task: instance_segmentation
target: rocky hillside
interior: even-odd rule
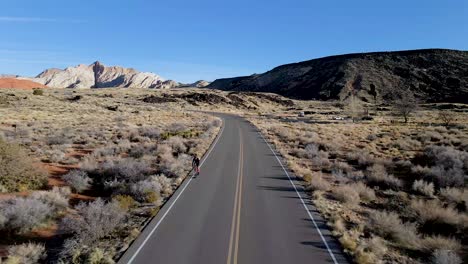
[[[209,85],[210,83],[210,82],[203,80],[199,80],[193,83],[183,83],[179,84],[178,88],[203,88]]]
[[[172,88],[178,86],[177,82],[170,80],[165,80],[153,73],[145,72],[140,72],[131,68],[125,68],[117,66],[106,67],[98,61],[90,65],[81,64],[74,67],[69,67],[63,70],[54,68],[45,70],[34,78],[24,78],[55,88],[94,88],[117,87],[153,88]]]
[[[266,92],[272,92],[289,97],[301,99],[339,99],[344,100],[353,92],[365,101],[373,100],[374,90],[378,99],[389,97],[397,88],[411,89],[421,101],[434,102],[457,102],[468,103],[468,51],[436,49],[350,54],[326,57],[292,64],[282,65],[262,74],[235,78],[219,79],[212,83],[207,87],[224,90]]]

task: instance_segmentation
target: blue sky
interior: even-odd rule
[[[468,0],[438,0],[401,0],[387,1],[369,0],[287,1],[203,0],[183,1],[177,0],[155,1],[132,0],[122,1],[96,0],[65,1],[51,0],[4,0],[0,5],[0,73],[10,73],[32,76],[47,68],[54,67],[61,68],[82,63],[89,64],[97,60],[107,65],[119,65],[157,73],[166,78],[184,82],[190,82],[200,79],[212,80],[218,78],[260,73],[282,64],[331,55],[356,52],[432,48],[446,48],[468,50]]]

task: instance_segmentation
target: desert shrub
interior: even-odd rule
[[[92,180],[88,176],[88,175],[85,171],[77,170],[73,170],[62,176],[62,179],[72,188],[77,192],[81,192],[85,190],[90,188]]]
[[[341,183],[345,183],[348,182],[348,178],[346,178],[345,173],[340,169],[336,168],[332,168],[332,175],[337,181]]]
[[[51,216],[52,212],[52,208],[46,203],[40,200],[29,198],[16,197],[2,202],[0,204],[0,211],[4,218],[3,228],[13,232],[22,233],[27,232],[31,230],[44,222],[47,218]]]
[[[358,205],[360,201],[360,197],[358,192],[350,185],[343,185],[337,187],[332,190],[333,197],[339,201],[340,201],[349,205]]]
[[[87,254],[86,259],[86,263],[93,264],[112,264],[115,262],[108,256],[106,256],[105,252],[99,248],[94,248]]]
[[[108,146],[100,148],[94,150],[92,156],[94,156],[96,158],[112,156],[119,154],[120,150],[114,145],[110,145],[112,146]]]
[[[307,154],[309,158],[313,158],[320,155],[319,147],[317,145],[312,143],[313,144],[308,144],[305,148],[306,154]]]
[[[169,175],[177,177],[183,177],[191,168],[190,163],[191,165],[191,160],[192,160],[190,156],[185,154],[180,154],[177,158],[173,157],[171,153],[166,153],[160,156],[160,165],[162,172],[166,174],[167,175]]]
[[[358,245],[356,236],[357,236],[356,232],[345,232],[339,239],[339,241],[343,247],[345,251],[350,252],[355,252]]]
[[[367,140],[372,141],[376,140],[378,137],[376,134],[369,134],[366,138]]]
[[[445,232],[450,233],[455,227],[463,225],[463,218],[454,208],[450,207],[443,207],[438,200],[433,200],[427,201],[421,200],[412,200],[410,206],[410,207],[414,212],[417,216],[417,220],[426,225],[426,229],[430,229],[434,231],[441,232]]]
[[[99,248],[93,245],[84,245],[82,241],[73,238],[71,239],[67,239],[64,243],[61,251],[59,255],[61,259],[60,259],[59,263],[77,263],[100,264],[114,264],[115,262],[110,255],[109,252],[104,252]]]
[[[348,161],[357,163],[358,165],[363,166],[368,166],[374,163],[376,161],[375,160],[374,156],[370,154],[366,151],[358,150],[360,151],[353,152],[349,152],[346,157]]]
[[[0,230],[2,230],[5,226],[8,220],[6,216],[5,217],[4,212],[0,212]]]
[[[291,140],[292,138],[292,134],[290,130],[284,127],[279,126],[275,126],[270,129],[273,133],[277,135],[281,140],[286,142]]]
[[[319,191],[317,190],[324,191],[328,191],[331,187],[330,183],[324,179],[322,177],[320,174],[317,174],[313,177],[312,177],[307,188],[313,191]]]
[[[40,262],[38,261],[45,259],[46,255],[46,251],[44,245],[40,244],[30,243],[26,243],[24,244],[16,245],[8,247],[8,258],[7,263],[13,259],[17,260],[20,264],[35,264]]]
[[[384,240],[376,236],[368,239],[364,239],[361,243],[356,250],[355,255],[355,259],[356,263],[361,264],[370,264],[381,263],[382,258],[387,251],[387,248],[385,244]]]
[[[369,183],[393,189],[398,189],[402,186],[402,182],[398,179],[396,178],[392,175],[388,174],[384,166],[380,164],[375,164],[367,170],[367,173],[366,178]]]
[[[437,235],[435,236],[428,236],[421,240],[421,249],[426,252],[429,253],[433,252],[435,250],[451,250],[456,251],[460,250],[461,246],[459,241],[456,240],[451,238],[447,238],[442,236]]]
[[[41,88],[34,88],[33,91],[33,95],[37,95],[41,96],[45,93],[44,92]]]
[[[456,113],[446,110],[442,110],[438,112],[437,119],[439,119],[445,127],[449,127],[457,120],[457,116]]]
[[[64,209],[68,207],[68,203],[70,192],[69,188],[65,187],[57,187],[55,185],[51,191],[36,191],[31,194],[31,198],[42,201],[52,207],[58,210]]]
[[[420,239],[417,233],[416,226],[411,223],[403,223],[397,214],[392,212],[382,212],[378,211],[371,214],[368,224],[369,229],[374,232],[383,237],[391,240],[398,244],[401,247],[411,249],[416,249],[420,247],[419,242]]]
[[[290,154],[296,157],[301,158],[307,158],[308,156],[306,151],[304,150],[306,149],[299,148],[295,148],[291,150]]]
[[[137,145],[130,148],[128,152],[128,155],[133,158],[138,159],[142,158],[146,153],[146,151],[145,147],[141,145]]]
[[[172,123],[172,124],[168,126],[168,130],[173,133],[177,133],[186,131],[189,128],[184,123],[176,122],[177,123]]]
[[[465,176],[463,171],[459,168],[449,168],[447,169],[441,166],[433,166],[435,167],[431,167],[427,176],[434,181],[441,187],[460,187],[464,186],[464,180]]]
[[[31,130],[29,128],[23,127],[18,127],[17,129],[16,127],[15,133],[15,137],[18,138],[18,137],[21,138],[29,138],[31,135]]]
[[[69,165],[73,165],[79,163],[80,160],[72,156],[66,156],[59,162],[62,164]]]
[[[142,127],[138,129],[141,136],[147,137],[151,139],[157,139],[160,137],[161,133],[160,129],[155,127]]]
[[[454,252],[449,250],[437,250],[433,252],[431,262],[433,264],[461,264],[462,262],[461,258]]]
[[[121,224],[125,217],[125,212],[117,202],[105,203],[102,199],[98,199],[88,204],[81,203],[76,207],[77,215],[70,215],[65,217],[62,222],[65,229],[74,234],[75,234],[76,238],[87,244],[97,240],[98,239],[111,234]]]
[[[47,182],[47,175],[42,171],[34,167],[32,161],[21,148],[15,145],[6,143],[0,140],[0,185],[8,191],[20,191],[26,189],[42,188]]]
[[[353,170],[352,166],[345,162],[334,162],[332,166],[332,170],[340,170],[344,172],[345,173],[347,173]]]
[[[433,145],[426,147],[422,156],[418,158],[423,161],[423,165],[429,166],[430,170],[427,174],[427,176],[435,180],[440,187],[458,187],[464,185],[465,176],[464,169],[467,170],[468,162],[468,153],[466,152],[457,150],[451,147],[441,146],[435,146]]]
[[[317,145],[312,143],[313,144],[308,144],[305,148],[306,155],[310,158],[313,166],[315,166],[319,168],[326,167],[330,166],[331,164],[329,160],[329,156],[328,152],[320,150],[318,146]]]
[[[104,183],[108,181],[129,182],[137,182],[141,180],[144,180],[151,171],[151,168],[147,162],[148,161],[140,161],[130,158],[119,158],[115,159],[109,159],[105,160],[102,164],[85,164],[81,168],[87,171],[88,175],[93,179],[93,184],[99,187],[103,187]]]
[[[421,147],[421,143],[419,141],[408,138],[400,138],[392,143],[391,146],[395,147],[402,150],[416,150],[420,148]]]
[[[113,197],[113,200],[118,202],[119,206],[123,209],[127,211],[132,208],[136,205],[136,202],[131,196],[127,195],[117,195]]]
[[[147,180],[140,181],[131,185],[130,188],[130,193],[133,198],[138,201],[143,202],[152,202],[154,196],[153,192],[159,194],[161,190],[161,185],[156,181],[151,179],[147,179]]]
[[[69,144],[72,142],[69,138],[62,134],[63,135],[55,135],[46,137],[45,142],[49,145],[60,145]]]
[[[411,171],[412,173],[423,177],[431,173],[431,168],[424,166],[426,167],[424,167],[420,165],[416,165],[416,166],[411,167]]]
[[[368,201],[367,202],[375,200],[376,198],[374,190],[368,187],[363,183],[361,182],[357,182],[359,183],[355,183],[350,186],[353,189],[358,193],[360,198],[364,201]]]
[[[158,182],[161,187],[161,194],[168,196],[169,195],[173,193],[172,183],[171,179],[167,177],[163,174],[158,174],[160,175],[155,175],[150,178],[153,181]]]
[[[364,179],[364,173],[361,171],[351,171],[346,173],[346,178],[347,178],[354,181],[360,181]]]
[[[372,252],[374,254],[379,258],[383,257],[384,255],[387,251],[387,246],[385,245],[385,241],[379,237],[375,236],[366,241],[365,245],[368,251]]]
[[[65,158],[65,153],[62,151],[58,149],[54,149],[52,150],[48,150],[44,153],[46,157],[42,160],[45,162],[59,163],[62,162]]]
[[[173,136],[175,137],[172,137],[167,140],[167,144],[171,147],[173,152],[176,153],[183,153],[187,151],[187,148],[185,144],[183,139],[177,136]]]
[[[413,190],[421,194],[431,197],[434,195],[434,185],[435,184],[426,182],[423,180],[417,180],[413,182],[412,188]]]
[[[149,203],[154,203],[159,206],[160,204],[160,194],[154,191],[148,191],[146,194],[145,201]]]
[[[443,140],[443,136],[439,133],[435,131],[424,131],[424,132],[418,135],[418,139],[423,142],[437,142]]]
[[[447,187],[440,190],[440,195],[446,200],[450,202],[456,203],[461,205],[462,203],[465,208],[465,211],[468,206],[468,193],[465,189],[451,188]]]

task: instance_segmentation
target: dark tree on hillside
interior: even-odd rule
[[[404,122],[406,123],[408,122],[410,117],[413,113],[417,111],[418,107],[418,103],[413,92],[411,90],[407,89],[400,89],[402,88],[395,90],[395,94],[392,103],[395,114],[404,118]]]
[[[372,97],[373,95],[374,103],[375,111],[377,114],[377,93],[376,86],[374,84],[370,84],[370,89],[369,93]]]

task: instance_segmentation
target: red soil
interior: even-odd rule
[[[14,78],[0,78],[0,88],[6,88],[25,89],[42,88],[46,88],[48,87],[44,85],[39,83],[27,80],[18,79]]]
[[[57,223],[54,223],[50,225],[49,226],[36,229],[25,235],[31,238],[37,238],[39,237],[44,239],[48,239],[60,234],[59,230],[58,225]]]

